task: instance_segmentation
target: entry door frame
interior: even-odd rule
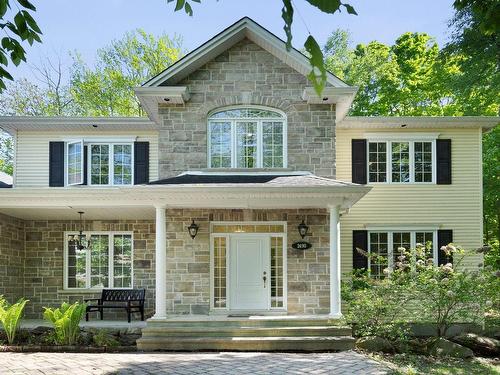
[[[229,221],[215,221],[210,223],[210,228],[214,225],[283,225],[284,232],[274,233],[255,233],[251,232],[219,233],[214,233],[210,230],[210,312],[215,314],[220,313],[226,313],[231,311],[242,312],[242,310],[231,310],[231,293],[229,290],[231,283],[231,274],[230,270],[231,260],[231,249],[232,243],[231,239],[235,236],[261,236],[268,237],[270,242],[271,237],[281,237],[283,240],[283,252],[282,256],[283,260],[283,307],[271,307],[271,268],[269,271],[269,288],[269,308],[265,310],[253,310],[250,312],[260,312],[264,313],[283,312],[287,312],[287,233],[287,221],[243,221],[239,222]],[[218,308],[214,306],[214,237],[222,237],[226,239],[226,307],[222,308]]]

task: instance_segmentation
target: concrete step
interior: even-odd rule
[[[292,327],[331,326],[342,326],[339,320],[331,319],[290,319],[282,318],[278,319],[268,318],[247,319],[227,318],[222,319],[206,320],[202,319],[198,320],[194,319],[182,319],[148,320],[147,325],[149,327],[195,327],[206,328],[213,327],[217,328],[238,327]]]
[[[210,337],[292,337],[323,336],[351,336],[352,332],[350,327],[323,326],[287,327],[249,327],[245,326],[237,327],[180,327],[176,326],[168,327],[162,327],[150,326],[149,323],[147,327],[142,329],[142,336],[145,337]]]
[[[354,338],[347,336],[318,336],[296,337],[156,337],[143,337],[137,340],[137,348],[141,351],[200,351],[204,350],[225,351],[303,351],[312,352],[349,350],[354,348]]]

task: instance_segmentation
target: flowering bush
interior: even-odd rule
[[[398,255],[394,262],[393,267],[384,269],[385,277],[379,280],[370,279],[369,275],[354,274],[351,282],[344,287],[344,296],[348,304],[348,311],[346,315],[358,328],[356,334],[365,335],[401,336],[399,331],[393,331],[393,327],[401,327],[401,322],[409,322],[424,321],[436,324],[436,336],[445,336],[451,324],[462,322],[482,322],[486,311],[494,307],[500,293],[500,280],[498,272],[494,272],[491,268],[480,265],[475,269],[465,268],[463,262],[468,253],[452,244],[440,248],[453,263],[436,266],[429,255],[430,245],[417,244],[416,248],[412,251],[402,248],[398,249]],[[486,253],[489,249],[484,247],[476,251]]]

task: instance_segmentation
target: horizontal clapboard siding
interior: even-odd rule
[[[150,166],[149,175],[150,181],[158,180],[158,135],[154,132],[117,132],[81,133],[64,133],[60,132],[56,133],[46,132],[21,131],[17,133],[16,142],[16,162],[15,187],[49,187],[49,142],[71,137],[75,138],[88,136],[93,137],[100,136],[108,138],[115,136],[124,136],[137,137],[136,141],[149,142],[149,154]]]
[[[373,189],[352,208],[349,214],[342,217],[341,222],[342,272],[350,272],[352,265],[352,231],[365,229],[366,225],[375,224],[381,225],[392,224],[396,227],[400,225],[434,224],[443,229],[452,229],[454,242],[465,248],[476,248],[482,244],[482,200],[481,129],[427,129],[427,132],[439,133],[439,139],[451,139],[452,149],[452,185],[425,185],[411,184],[407,185],[373,184]],[[337,129],[337,179],[351,182],[351,139],[361,139],[365,137],[363,129]],[[482,257],[478,255],[467,258],[466,265],[475,266],[482,261]],[[391,133],[399,131],[395,128]],[[418,132],[412,128],[412,133]],[[371,128],[370,133],[375,132]]]

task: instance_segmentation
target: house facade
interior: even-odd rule
[[[340,281],[355,268],[368,268],[374,277],[381,276],[385,265],[373,264],[354,249],[358,247],[388,257],[390,267],[399,247],[431,242],[435,264],[447,261],[438,249],[451,241],[471,249],[482,245],[482,132],[498,124],[498,119],[474,117],[359,118],[346,116],[357,90],[329,73],[325,91],[318,97],[306,77],[310,69],[307,59],[296,50],[286,51],[284,42],[248,18],[242,18],[135,91],[149,118],[52,118],[0,117],[0,127],[15,138],[15,170],[12,186],[3,183],[0,188],[0,291],[7,299],[28,298],[27,317],[41,317],[42,307],[56,305],[63,301],[97,297],[103,288],[145,288],[147,315],[157,321],[176,315],[208,315],[255,314],[341,317]],[[469,258],[469,264],[475,267],[481,258]]]

